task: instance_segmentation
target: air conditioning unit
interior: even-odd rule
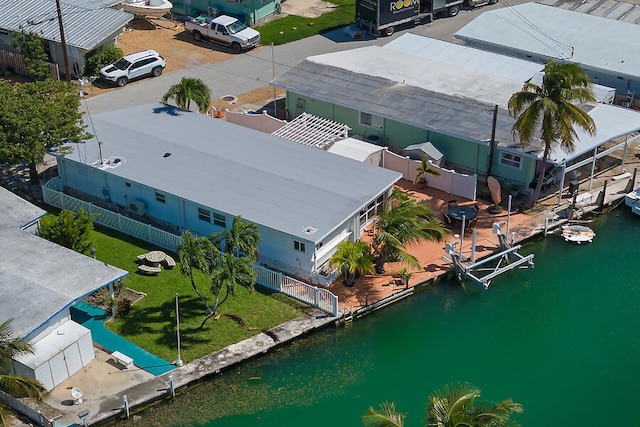
[[[216,17],[218,14],[218,9],[215,7],[208,7],[208,14],[212,17]]]
[[[128,203],[128,210],[132,213],[138,215],[146,215],[147,211],[147,207],[145,203],[141,201],[137,200],[133,200]]]

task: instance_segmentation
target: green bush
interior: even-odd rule
[[[116,317],[121,318],[125,316],[130,312],[131,308],[131,301],[125,298],[122,298],[117,301],[116,310]]]
[[[94,76],[98,74],[101,68],[114,62],[123,56],[123,52],[121,48],[112,43],[91,51],[85,56],[85,65],[84,76]]]

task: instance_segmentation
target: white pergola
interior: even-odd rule
[[[349,136],[348,133],[351,128],[344,124],[303,112],[303,113],[281,128],[271,134],[273,135],[302,144],[325,150],[332,144]]]

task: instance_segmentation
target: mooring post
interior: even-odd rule
[[[475,256],[476,246],[477,236],[477,232],[474,228],[472,236],[471,262],[471,263],[475,263]]]
[[[123,408],[127,419],[130,416],[129,407],[127,395],[124,395],[123,398],[124,407]]]
[[[546,237],[548,234],[549,218],[547,217],[545,217],[544,222],[544,236]]]
[[[607,189],[607,185],[608,181],[606,179],[604,182],[602,193],[602,197],[600,198],[599,209],[601,212],[603,208],[605,203],[606,193]]]

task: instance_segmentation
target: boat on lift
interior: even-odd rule
[[[625,204],[631,208],[632,213],[637,214],[635,215],[640,215],[640,187],[631,192],[626,194],[625,199]]]
[[[173,4],[168,0],[123,0],[122,2],[114,6],[114,7],[141,17],[150,18],[159,18],[170,12],[173,6]]]
[[[561,234],[565,241],[578,244],[587,243],[591,243],[596,234],[592,229],[586,226],[582,225],[565,225],[561,227]]]

